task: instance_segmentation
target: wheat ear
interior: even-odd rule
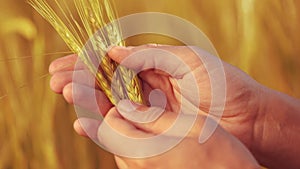
[[[79,22],[75,20],[68,6],[65,3],[64,7],[56,0],[55,1],[56,5],[61,11],[66,22],[65,24],[61,19],[45,0],[29,0],[29,2],[55,29],[73,52],[79,54],[80,59],[86,64],[88,68],[95,76],[97,84],[114,105],[121,99],[129,99],[139,103],[143,103],[141,84],[133,71],[119,65],[110,59],[106,54],[108,47],[112,45],[120,45],[125,46],[125,42],[122,39],[121,32],[118,23],[114,22],[116,18],[115,10],[109,1],[105,0],[101,3],[97,0],[74,0],[74,4],[76,8],[82,24],[84,28],[81,27]],[[85,46],[88,50],[90,52],[94,53],[95,58],[90,57],[91,54],[82,50],[85,43],[90,37],[93,37],[89,46]],[[113,24],[106,25],[105,19]],[[97,63],[100,63],[100,67],[97,67]],[[65,2],[62,0],[61,3]],[[115,73],[115,78],[113,78]]]

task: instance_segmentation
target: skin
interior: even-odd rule
[[[299,132],[300,127],[297,123],[300,119],[299,114],[300,106],[299,101],[290,97],[267,88],[258,83],[246,74],[237,68],[224,62],[223,65],[226,77],[226,90],[227,94],[226,99],[225,109],[218,128],[211,138],[204,145],[200,145],[196,142],[197,136],[192,134],[172,150],[158,158],[140,160],[121,157],[116,157],[116,160],[121,169],[127,166],[134,168],[141,168],[150,164],[162,164],[159,159],[177,158],[176,154],[181,154],[181,158],[187,156],[192,153],[202,157],[204,152],[218,153],[220,150],[214,149],[225,140],[223,154],[234,154],[231,152],[237,152],[228,159],[224,158],[218,158],[218,155],[214,155],[204,158],[198,158],[192,161],[199,161],[199,164],[195,163],[196,168],[208,160],[213,161],[220,166],[231,168],[240,167],[244,164],[249,164],[249,168],[254,168],[258,166],[249,153],[248,149],[262,165],[272,168],[298,168],[300,164],[295,158],[299,151]],[[183,47],[148,45],[136,47],[114,47],[108,52],[108,56],[119,63],[133,54],[148,49],[158,49],[170,52],[183,60],[190,68],[197,81],[197,87],[201,89],[200,96],[201,102],[199,108],[199,118],[196,123],[201,126],[203,125],[203,118],[208,112],[211,102],[211,92],[209,76],[204,64],[200,61],[192,50],[187,47]],[[89,106],[88,101],[85,103],[80,102],[76,103],[73,102],[72,86],[76,86],[84,91],[94,90],[93,85],[83,81],[72,82],[72,72],[77,71],[88,74],[84,69],[84,66],[74,67],[77,56],[73,55],[55,60],[50,66],[49,71],[53,75],[50,85],[53,91],[63,94],[65,98],[69,103],[78,105],[86,108],[92,111],[96,112],[96,108]],[[167,104],[166,111],[176,115],[178,110],[180,92],[176,83],[179,79],[173,78],[168,74],[164,72],[152,69],[141,72],[139,75],[143,82],[145,95],[153,89],[161,89],[167,96]],[[143,129],[140,131],[134,131],[132,133],[141,132],[145,135],[154,135],[167,128],[159,125],[154,129],[144,128],[120,115],[118,109],[114,108],[100,90],[96,90],[96,93],[102,114],[105,115],[105,120],[114,128],[121,130],[120,132],[131,133],[127,131],[123,131],[119,124],[113,121],[123,121],[125,128],[138,130]],[[77,132],[82,135],[87,135],[80,126],[79,121],[75,121],[74,127]],[[130,68],[135,69],[145,64],[143,63],[123,65]],[[241,166],[229,166],[239,160],[243,158]],[[171,118],[160,118],[156,121],[170,121]],[[198,126],[193,128],[194,133],[198,132],[202,128]],[[234,148],[228,145],[241,145],[235,138],[241,141],[242,145]],[[172,168],[169,163],[165,168]],[[218,168],[218,166],[210,166],[209,168]],[[83,95],[78,97],[89,98]],[[185,162],[188,160],[175,160]],[[205,52],[201,57],[206,57]],[[244,148],[243,146],[247,146],[248,150]],[[98,133],[98,138],[102,135]],[[213,59],[214,56],[208,56]],[[94,129],[94,133],[98,130]],[[203,150],[207,147],[207,151]],[[136,137],[136,135],[130,135]]]
[[[205,119],[204,116],[199,116],[196,121],[196,124],[185,138],[176,146],[169,151],[149,158],[132,158],[117,156],[115,158],[119,168],[164,168],[168,169],[197,168],[250,168],[259,168],[258,164],[254,158],[244,145],[234,137],[220,127],[219,127],[208,141],[203,144],[198,144],[198,134]],[[122,111],[116,108],[112,108],[106,116],[104,121],[112,127],[112,128],[125,135],[132,138],[145,138],[154,136],[159,134],[171,125],[173,121],[177,118],[177,114],[175,112],[165,111],[156,121],[145,124],[138,123],[128,120]],[[120,145],[121,139],[114,139],[114,136],[110,135],[111,131],[101,125],[98,134],[99,138],[106,147],[111,150],[115,149],[117,151],[125,145]],[[129,151],[136,151],[136,145],[127,145]],[[165,141],[172,139],[178,136],[170,134],[171,135],[166,135]],[[148,107],[137,105],[138,109],[147,109]],[[119,140],[115,143],[112,143],[114,140]],[[188,114],[186,116],[182,118],[188,118]]]

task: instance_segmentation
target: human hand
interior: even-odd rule
[[[162,68],[171,72],[183,75],[185,70],[180,68],[183,67],[182,62],[189,67],[197,82],[197,86],[199,90],[199,94],[200,102],[199,109],[207,114],[212,109],[217,110],[221,110],[221,103],[219,107],[216,106],[211,108],[212,99],[211,82],[211,78],[217,79],[221,85],[221,78],[222,74],[215,74],[212,78],[209,72],[219,72],[224,70],[225,80],[226,81],[225,86],[221,86],[226,90],[226,97],[224,111],[221,118],[220,125],[226,130],[241,140],[250,150],[255,152],[256,145],[261,142],[260,137],[263,121],[264,112],[262,112],[265,106],[263,100],[265,92],[265,88],[239,69],[222,61],[223,67],[218,64],[219,59],[206,52],[194,47],[178,46],[164,46],[147,45],[143,46],[126,48],[120,47],[115,47],[108,53],[111,58],[121,64],[125,59],[129,60],[124,65],[133,69],[141,69],[141,67],[150,67],[159,65],[160,69]],[[167,95],[168,105],[167,109],[175,111],[179,109],[177,105],[180,101],[180,90],[177,86],[178,83],[183,83],[188,80],[183,76],[179,78],[172,78],[166,73],[153,68],[152,70],[144,71],[140,74],[141,79],[153,89],[160,89]],[[162,57],[151,57],[147,56],[147,60],[140,59],[137,62],[133,56],[130,60],[130,56],[148,49],[154,49],[163,50],[171,53],[183,61],[180,63],[177,63],[176,59],[168,60]],[[207,64],[210,64],[210,69],[207,69]],[[193,102],[193,98],[189,98],[189,101]],[[190,91],[194,91],[197,89],[190,89]],[[195,50],[201,59],[196,55]],[[207,59],[206,63],[203,62]],[[213,116],[215,114],[209,114]]]
[[[208,142],[202,145],[198,144],[198,138],[201,126],[204,120],[204,116],[198,116],[196,123],[189,135],[174,149],[168,152],[155,157],[144,159],[135,159],[123,157],[116,157],[116,161],[120,166],[125,165],[132,167],[140,167],[151,166],[159,164],[159,167],[168,168],[181,168],[185,167],[192,168],[199,168],[199,166],[206,168],[215,168],[219,166],[226,166],[229,168],[241,168],[242,165],[245,169],[247,163],[250,168],[256,168],[258,165],[252,156],[244,146],[236,139],[219,127]],[[147,137],[158,134],[166,129],[163,128],[176,118],[176,112],[169,112],[178,110],[178,101],[175,95],[171,94],[167,94],[168,103],[166,108],[166,112],[162,113],[162,117],[155,121],[155,125],[151,124],[144,125],[133,122],[129,122],[123,119],[115,108],[112,108],[106,116],[107,112],[112,106],[104,95],[100,91],[96,91],[101,104],[101,110],[106,115],[105,120],[110,126],[122,133],[126,133],[133,137]],[[73,99],[71,90],[73,85],[79,85],[82,90],[81,94],[86,94],[89,87],[93,86],[93,84],[88,84],[86,80],[74,82],[71,77],[73,71],[80,71],[83,76],[90,74],[83,69],[74,70],[70,63],[74,62],[77,56],[64,57],[53,63],[50,72],[55,73],[51,81],[51,86],[54,91],[63,93],[67,101],[72,103]],[[176,87],[175,82],[169,81],[170,76],[163,72],[155,70],[149,70],[141,73],[140,76],[144,79],[148,86],[145,91],[150,91],[150,89],[157,88],[161,89],[163,92],[170,93],[170,86]],[[123,149],[117,144],[112,144],[112,137],[106,134],[113,132],[108,132],[103,129],[105,125],[102,124],[99,131],[99,136],[101,140],[110,140],[103,144],[107,147],[111,147],[119,149]],[[79,105],[93,111],[95,108],[90,107],[87,95],[82,97],[87,101],[78,102]],[[80,134],[86,134],[79,126],[78,120],[75,124],[75,128]],[[164,159],[173,159],[172,163],[163,163],[166,166],[161,166]],[[92,126],[94,132],[97,130],[99,123],[95,122]],[[214,154],[208,159],[204,152]],[[229,156],[219,155],[223,152],[232,154]],[[191,159],[190,154],[196,154],[195,159]],[[168,135],[169,139],[173,137],[179,137],[175,135]],[[170,82],[168,83],[154,83],[154,77],[156,82]],[[186,157],[190,160],[182,160],[182,156]],[[210,161],[209,166],[205,167],[208,163],[206,161]],[[211,165],[213,160],[217,162],[212,163],[216,166]],[[148,76],[153,77],[147,80]],[[139,131],[132,131],[133,128]],[[59,70],[61,71],[53,71],[53,69]],[[220,145],[222,149],[218,148]],[[179,158],[178,160],[173,157]]]
[[[237,137],[254,153],[257,159],[267,166],[282,168],[279,166],[297,166],[297,160],[292,160],[294,155],[297,151],[293,147],[295,144],[286,145],[285,138],[280,138],[279,133],[291,133],[287,125],[291,125],[295,127],[298,118],[297,111],[299,106],[298,101],[287,96],[266,88],[257,83],[247,75],[236,68],[223,62],[226,78],[226,84],[227,96],[225,109],[220,123],[224,128]],[[63,93],[66,99],[69,103],[73,103],[73,99],[72,86],[74,85],[86,92],[77,93],[77,98],[86,98],[74,104],[77,104],[91,110],[97,111],[98,107],[89,105],[89,98],[91,91],[94,92],[93,88],[94,84],[89,84],[85,81],[72,82],[72,76],[73,72],[80,72],[84,78],[89,72],[84,70],[83,66],[79,66],[74,69],[74,64],[78,57],[73,55],[63,58],[61,58],[53,62],[50,67],[50,73],[54,75],[51,81],[51,88],[58,93]],[[195,61],[195,54],[189,49],[185,47],[159,46],[146,46],[126,48],[120,48],[116,47],[111,51],[109,56],[117,61],[133,53],[143,49],[152,48],[162,48],[160,49],[171,51],[179,56],[187,59],[191,65],[194,65],[196,74],[200,72],[201,76],[197,76],[201,91],[200,96],[201,98],[200,109],[207,113],[209,109],[211,97],[210,92],[210,85],[209,78],[205,69],[201,63]],[[168,82],[166,77],[159,77],[165,75],[163,72],[152,70],[141,73],[140,76],[148,87],[144,88],[148,90],[151,83],[156,88],[160,88],[167,93],[171,83],[156,83],[160,81]],[[97,101],[100,106],[101,111],[104,115],[112,106],[100,90],[96,90]],[[77,120],[74,124],[75,130],[82,135],[86,135]],[[176,108],[176,97],[170,96],[168,101],[175,110]],[[276,128],[272,127],[282,123],[286,124],[286,128]],[[280,151],[276,152],[277,150],[273,148],[279,145],[284,145],[285,149],[281,146]],[[170,110],[170,104],[166,107]],[[293,134],[293,138],[298,136]],[[287,116],[290,118],[281,118]],[[208,57],[213,58],[213,56]],[[289,110],[293,111],[287,112]]]
[[[265,166],[273,168],[299,168],[299,161],[296,157],[300,153],[299,144],[300,137],[298,133],[300,130],[299,119],[300,121],[300,101],[296,99],[279,92],[269,89],[258,83],[246,74],[232,65],[222,62],[226,79],[226,84],[224,87],[227,93],[225,107],[220,123],[223,128],[241,140],[250,150],[259,161]],[[218,80],[220,76],[213,77],[209,76],[209,72],[216,72],[222,67],[216,67],[217,59],[209,54],[203,51],[198,52],[201,58],[200,62],[191,48],[187,47],[159,46],[146,46],[126,48],[115,48],[109,52],[110,57],[120,63],[129,56],[140,51],[151,48],[164,50],[174,54],[185,62],[191,68],[192,72],[197,79],[198,87],[200,91],[200,104],[199,109],[206,113],[209,112],[211,101],[211,83],[210,78],[214,78]],[[181,92],[175,87],[179,80],[186,80],[183,75],[182,79],[166,78],[169,76],[160,72],[160,74],[154,70],[141,78],[154,88],[158,88],[167,93],[172,93]],[[166,69],[175,65],[173,64],[169,65],[173,60],[165,61],[155,57],[148,59],[139,65],[146,65],[152,62],[153,65],[161,65]],[[181,99],[175,95],[168,98],[169,104],[173,105]],[[177,64],[173,69],[180,70],[181,64]],[[135,64],[131,65],[124,65],[136,70]],[[207,69],[206,64],[211,64],[212,69]],[[217,110],[221,108],[214,105],[213,109]],[[134,60],[130,60],[126,63],[134,63]],[[160,78],[152,78],[159,74]],[[208,62],[204,63],[205,58]],[[215,114],[209,114],[214,116]]]
[[[198,139],[199,133],[203,126],[205,120],[205,116],[199,115],[196,120],[192,128],[183,139],[180,134],[182,128],[178,128],[170,132],[164,132],[173,127],[175,121],[182,121],[181,127],[186,123],[191,123],[193,117],[188,114],[181,114],[181,116],[175,112],[168,111],[164,111],[156,120],[149,123],[139,123],[135,121],[145,121],[152,120],[153,112],[158,112],[152,109],[159,109],[159,108],[133,104],[126,100],[121,100],[117,107],[110,109],[101,125],[95,121],[91,120],[90,123],[93,123],[96,129],[100,126],[98,130],[92,130],[99,133],[97,134],[99,141],[106,149],[115,154],[116,162],[120,169],[131,168],[151,168],[178,169],[187,168],[191,169],[196,168],[223,168],[238,169],[243,168],[248,169],[256,169],[260,168],[257,162],[245,146],[233,136],[228,133],[219,126],[207,142],[200,144]],[[170,150],[164,149],[166,144],[172,144],[173,140],[180,140],[180,144],[172,146]],[[148,141],[153,138],[159,138],[157,142]],[[97,135],[95,133],[91,135]]]
[[[256,135],[255,131],[260,129],[260,111],[261,99],[262,87],[247,75],[238,69],[224,62],[223,63],[226,79],[226,89],[227,93],[226,104],[220,123],[221,126],[241,140],[250,150],[253,150],[257,141],[255,137]],[[169,46],[164,46],[146,45],[144,46],[126,48],[120,47],[115,47],[107,54],[113,59],[119,63],[132,54],[147,49],[159,49],[172,53],[181,59],[189,66],[196,79],[200,93],[200,104],[199,109],[208,114],[211,102],[211,84],[208,72],[216,70],[206,70],[205,66],[192,50],[188,47],[183,46],[179,47]],[[72,88],[73,84],[83,91],[82,94],[90,94],[94,89],[88,89],[95,84],[87,84],[88,81],[81,77],[77,79],[84,79],[80,82],[72,82],[72,76],[75,71],[84,78],[88,74],[88,70],[84,70],[84,66],[78,66],[74,71],[74,64],[77,59],[76,55],[72,55],[67,57],[56,60],[50,66],[50,73],[54,75],[51,80],[51,88],[58,93],[63,93],[66,99],[69,103],[73,103]],[[176,111],[179,109],[178,105],[180,98],[174,94],[180,92],[176,84],[179,80],[186,80],[172,78],[164,72],[153,69],[139,73],[145,85],[144,89],[146,97],[152,89],[161,89],[166,95],[168,103],[166,109],[172,111]],[[100,107],[102,113],[107,112],[112,106],[109,102],[103,95],[102,91],[96,90],[96,96],[99,95],[98,100]],[[74,103],[97,112],[97,107],[90,108],[88,96],[79,96],[76,98],[86,98]],[[212,60],[210,64],[215,64],[217,58],[201,50],[201,57],[208,57]],[[143,64],[141,62],[134,65],[126,65],[131,68],[135,69]],[[179,66],[183,66],[175,62],[171,69],[180,70]],[[167,62],[163,61],[162,64],[167,70],[171,59]],[[148,63],[155,65],[157,61],[151,59]],[[76,130],[81,130],[77,121],[75,125]],[[214,69],[222,69],[220,66]],[[213,108],[218,110],[218,107]],[[179,71],[178,73],[183,73]]]

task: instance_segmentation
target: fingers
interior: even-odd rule
[[[75,69],[80,70],[85,68],[84,64],[79,60],[77,55],[73,54],[71,55],[70,55],[63,57],[57,59],[52,62],[49,67],[49,72],[52,76],[55,73],[63,71],[71,71]]]
[[[64,87],[63,90],[63,95],[66,101],[71,104],[74,104],[87,110],[90,112],[97,113],[101,113],[104,117],[106,114],[112,106],[112,105],[104,93],[100,91],[80,84],[74,83],[70,83]]]
[[[153,134],[159,134],[166,130],[168,128],[169,128],[176,118],[176,114],[172,115],[171,112],[165,112],[162,108],[154,107],[147,107],[142,105],[138,105],[127,100],[122,100],[117,104],[117,109],[121,116],[132,123],[133,125],[142,130]],[[168,117],[170,118],[165,118]]]
[[[74,129],[77,134],[84,137],[88,137],[87,133],[85,132],[81,125],[79,121],[79,119],[78,119],[74,121],[73,126]]]
[[[99,113],[105,115],[112,105],[104,94],[99,90],[95,89],[94,84],[94,79],[91,73],[87,70],[78,70],[74,71],[61,71],[54,73],[53,77],[52,77],[50,82],[50,86],[53,91],[57,93],[62,93],[67,102],[71,104],[74,104],[94,113]],[[66,59],[75,57],[74,56],[70,56],[65,58]]]
[[[150,133],[145,132],[139,129],[130,122],[126,120],[117,112],[116,108],[112,108],[108,113],[103,121],[100,126],[98,132],[98,139],[101,144],[110,152],[119,156],[126,157],[131,157],[133,158],[138,157],[142,157],[146,154],[152,154],[150,152],[156,149],[158,144],[152,145],[148,143],[147,138],[153,137],[154,135]]]
[[[99,127],[101,123],[101,121],[99,120],[88,118],[79,118],[74,122],[73,127],[77,134],[79,134],[81,136],[88,137],[94,140],[97,139],[97,132]]]
[[[118,105],[117,109],[115,107],[110,110],[101,124],[98,131],[98,139],[101,144],[104,145],[107,150],[119,156],[133,158],[142,158],[151,157],[165,152],[179,143],[183,138],[189,134],[196,119],[192,116],[180,114],[179,115],[172,112],[166,111],[152,107],[150,108],[137,105],[128,105],[127,100],[123,103],[119,103],[124,105]],[[199,132],[192,133],[196,136]],[[139,116],[137,109],[138,109],[141,114]],[[127,104],[129,107],[125,108]],[[132,110],[134,106],[136,109]]]
[[[63,71],[54,73],[50,81],[50,88],[55,92],[61,94],[63,90],[64,87],[69,83],[74,82],[91,87],[95,87],[95,80],[90,72],[86,70],[79,70],[75,71]]]
[[[168,103],[166,109],[172,111],[177,112],[179,108],[178,107],[178,102],[173,92],[171,91],[177,86],[173,83],[172,85],[168,76],[162,75],[161,76],[160,72],[158,73],[154,70],[150,70],[148,71],[144,71],[139,74],[139,77],[144,81],[153,89],[160,89],[166,97]]]
[[[104,120],[104,122],[115,130],[126,135],[126,136],[136,138],[143,138],[148,137],[154,135],[150,133],[145,133],[144,131],[139,129],[134,125],[130,122],[124,119],[119,113],[115,107],[113,107],[108,113]]]
[[[120,64],[137,71],[140,71],[148,69],[156,69],[161,70],[165,72],[174,77],[180,77],[201,65],[201,62],[197,56],[191,48],[183,46],[177,47],[168,46],[144,45],[145,46],[131,47],[113,47],[108,53],[109,57],[110,57],[114,60]]]

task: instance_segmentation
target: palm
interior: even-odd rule
[[[243,72],[231,65],[223,63],[226,76],[226,90],[227,94],[226,97],[225,108],[220,123],[220,125],[232,134],[239,138],[247,147],[251,148],[252,137],[253,135],[258,108],[258,92],[259,84],[257,83]],[[173,78],[159,71],[149,70],[150,71],[142,72],[140,75],[146,85],[145,96],[151,89],[161,89],[166,95],[168,102],[166,109],[175,112],[179,109],[180,99],[174,93],[180,92],[179,88],[176,86],[176,82],[182,80]],[[196,79],[200,92],[200,104],[199,109],[203,112],[207,114],[209,111],[211,103],[211,86],[209,77],[207,71],[201,64],[195,64],[199,67],[192,69],[193,73],[197,79]]]

